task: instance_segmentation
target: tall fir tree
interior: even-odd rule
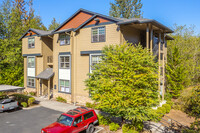
[[[175,24],[174,27],[175,31],[173,35],[171,36],[175,39],[172,41],[168,41],[167,44],[167,51],[168,49],[167,56],[167,65],[166,69],[167,83],[167,92],[170,92],[172,96],[176,98],[180,95],[181,91],[182,90],[190,85],[194,85],[199,84],[200,80],[200,37],[196,36],[194,30],[195,27],[192,26],[188,27],[186,25],[182,26],[179,26]]]
[[[143,4],[142,5],[141,0],[115,0],[114,3],[110,3],[111,6],[110,9],[109,15],[113,17],[124,18],[128,18],[126,19],[133,18],[141,18],[142,16],[142,11],[141,11]]]
[[[57,27],[61,24],[57,22],[55,18],[53,18],[53,21],[52,19],[50,26],[49,24],[48,30],[55,30],[57,28],[59,28]]]
[[[4,24],[4,28],[3,32],[0,37],[0,68],[0,84],[5,84],[12,85],[23,86],[23,66],[22,47],[22,43],[18,40],[24,33],[26,31],[31,27],[32,28],[36,28],[45,30],[46,28],[42,23],[40,17],[34,15],[34,11],[31,6],[32,4],[32,0],[31,0],[27,2],[23,0],[4,0],[2,5],[0,7],[0,13],[2,17],[2,20]],[[29,7],[29,10],[27,10],[27,7]]]

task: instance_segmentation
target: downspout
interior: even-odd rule
[[[72,81],[71,81],[73,84],[73,94],[72,92],[73,97],[72,98],[74,105],[76,105],[75,90],[76,86],[75,88],[75,65],[76,67],[75,60],[75,42],[74,37],[75,35],[73,34],[75,34],[73,30],[71,34],[72,39],[72,43],[71,48],[72,54],[71,55],[72,57],[71,58],[73,63],[72,64],[72,71],[73,69],[72,74]]]

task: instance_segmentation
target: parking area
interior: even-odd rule
[[[56,121],[56,120],[60,115],[62,112],[57,111],[43,107],[37,107],[32,109],[26,110],[20,110],[9,112],[0,113],[0,132],[5,133],[40,133],[42,128]]]

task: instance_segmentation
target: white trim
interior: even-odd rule
[[[34,56],[27,56],[27,69],[26,67],[27,73],[25,74],[27,74],[26,78],[27,82],[26,80],[26,86],[31,88],[35,88],[36,86],[36,82],[35,78],[36,72],[36,57]],[[28,58],[34,58],[34,68],[31,69],[35,69],[34,73],[35,71],[35,75],[31,76],[28,75],[29,71],[28,73]],[[30,77],[34,78],[34,86],[28,86],[28,77]]]
[[[71,55],[69,54],[65,54],[67,55],[59,55],[58,58],[58,92],[65,93],[71,93],[71,59]],[[70,65],[69,63],[69,69],[62,69],[65,70],[69,70],[70,71],[69,76],[70,78],[68,79],[60,79],[60,73],[59,75],[60,70],[63,70],[61,69],[60,68],[60,57],[62,57],[63,56],[69,56],[69,61]],[[66,92],[60,91],[60,80],[69,80],[69,89],[70,91],[68,92]]]

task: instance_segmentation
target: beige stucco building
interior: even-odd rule
[[[167,49],[166,40],[170,40],[173,39],[166,34],[174,32],[173,31],[155,20],[138,18],[129,19],[115,18],[89,11],[84,9],[80,9],[53,31],[43,31],[35,29],[29,29],[20,39],[22,42],[22,55],[24,58],[24,85],[27,92],[36,91],[38,96],[48,96],[48,98],[55,98],[59,96],[63,97],[70,103],[76,103],[83,104],[90,101],[89,92],[85,89],[86,87],[84,81],[88,78],[87,74],[92,72],[92,66],[99,62],[102,48],[106,45],[113,44],[120,44],[126,41],[136,44],[141,43],[143,46],[148,48],[152,54],[158,55],[158,61],[160,65],[158,72],[160,84],[157,86],[163,96],[164,94],[165,78],[165,66]]]

